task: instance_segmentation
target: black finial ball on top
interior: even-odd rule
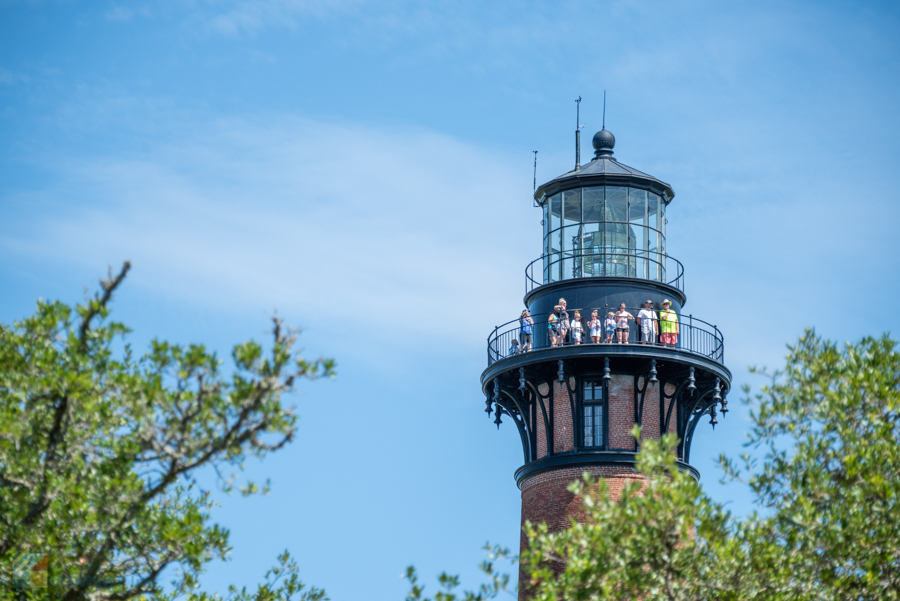
[[[608,156],[612,156],[615,143],[615,138],[613,134],[604,128],[593,136],[592,143],[595,150],[595,157]]]

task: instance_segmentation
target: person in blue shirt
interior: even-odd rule
[[[508,356],[512,356],[518,354],[519,354],[519,344],[518,340],[514,339],[513,338],[508,354]]]
[[[522,348],[521,352],[527,352],[532,349],[534,320],[530,315],[529,309],[526,309],[522,311],[520,318],[520,337],[522,340]]]
[[[606,333],[606,342],[611,344],[614,340],[614,337],[616,333],[616,323],[615,314],[612,312],[608,312],[607,316],[604,322]]]

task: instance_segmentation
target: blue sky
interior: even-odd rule
[[[398,1],[212,0],[113,3],[4,0],[0,13],[0,322],[28,315],[38,297],[78,301],[106,270],[128,258],[135,266],[115,304],[115,316],[134,327],[133,344],[143,346],[154,336],[184,343],[202,341],[222,353],[244,338],[262,338],[274,310],[305,331],[301,343],[311,353],[337,357],[339,379],[300,387],[293,399],[301,418],[297,442],[248,472],[273,481],[273,494],[260,499],[224,498],[215,517],[231,529],[235,550],[229,563],[212,566],[204,582],[211,590],[257,582],[278,552],[288,547],[298,559],[304,580],[327,589],[335,600],[403,597],[403,567],[415,562],[427,578],[446,568],[472,582],[485,540],[517,548],[520,498],[512,476],[522,458],[517,433],[507,424],[498,433],[485,417],[479,383],[488,332],[521,310],[525,265],[540,254],[540,214],[531,207],[532,150],[539,150],[538,181],[569,171],[573,160],[574,99],[580,95],[587,138],[600,127],[603,90],[608,90],[607,127],[617,135],[616,159],[671,183],[677,194],[669,210],[668,251],[686,266],[687,311],[721,327],[736,385],[752,383],[746,365],[779,365],[788,344],[808,326],[841,341],[897,330],[900,125],[900,9],[891,2],[493,2],[415,3]],[[750,508],[744,488],[718,484],[717,454],[741,454],[747,410],[737,410],[696,436],[692,456],[709,493],[742,514]]]

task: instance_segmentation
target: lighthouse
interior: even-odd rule
[[[678,435],[677,466],[699,479],[699,472],[690,463],[691,444],[696,428],[704,422],[716,426],[717,416],[728,411],[726,397],[733,379],[724,362],[724,338],[711,317],[692,315],[687,307],[684,266],[667,252],[667,219],[675,194],[671,185],[614,159],[615,136],[604,128],[593,136],[594,159],[537,187],[533,198],[542,211],[542,254],[525,268],[524,305],[510,322],[495,328],[487,338],[487,367],[480,378],[487,412],[498,428],[506,422],[519,431],[524,461],[514,474],[522,499],[522,522],[546,522],[551,531],[567,528],[571,519],[580,519],[580,502],[566,487],[585,472],[606,480],[612,495],[618,495],[626,482],[641,478],[635,466],[642,439],[656,439],[667,432]],[[640,426],[641,440],[631,435],[635,425]]]

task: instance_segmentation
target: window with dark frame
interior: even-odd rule
[[[598,382],[585,382],[583,388],[583,447],[603,448],[604,442],[603,385]]]

